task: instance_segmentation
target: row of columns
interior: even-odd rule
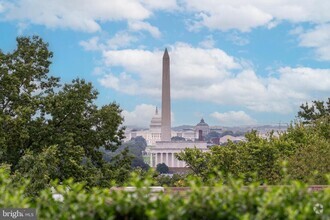
[[[155,167],[158,165],[156,164],[164,163],[169,167],[185,167],[185,165],[186,165],[184,161],[179,161],[179,160],[175,158],[175,153],[169,152],[159,152],[155,153],[150,153],[150,161],[151,167]]]

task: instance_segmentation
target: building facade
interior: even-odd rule
[[[173,168],[181,168],[186,167],[185,161],[181,161],[175,158],[175,154],[179,153],[185,149],[186,148],[193,148],[195,147],[202,150],[203,151],[208,151],[207,145],[206,142],[191,141],[173,142],[165,142],[161,141],[156,143],[156,146],[152,146],[148,147],[146,152],[147,152],[149,159],[149,166],[154,167],[161,163],[165,163],[168,167]]]

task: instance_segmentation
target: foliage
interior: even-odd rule
[[[308,103],[300,105],[301,110],[298,113],[298,117],[302,119],[303,119],[304,123],[310,123],[316,120],[326,116],[330,117],[330,98],[327,99],[329,100],[325,103],[324,101],[319,101],[317,100],[313,101],[311,105],[308,104]]]
[[[161,164],[157,164],[156,171],[157,171],[162,174],[169,173],[169,167],[164,163],[159,163]]]
[[[15,183],[15,182],[10,174],[10,166],[8,165],[2,165],[0,168],[0,208],[10,208],[14,207],[25,208],[29,208],[34,205],[31,200],[27,197],[25,195],[25,191],[28,184],[28,180],[25,180],[19,183],[20,184]]]
[[[183,152],[176,154],[176,158],[179,160],[183,160],[196,176],[201,177],[207,177],[211,170],[209,166],[211,164],[209,163],[210,153],[208,152],[203,152],[202,150],[195,148],[186,148]]]
[[[259,137],[256,131],[246,134],[247,141],[236,143],[229,141],[226,146],[215,146],[211,148],[209,152],[204,152],[196,148],[191,149],[187,149],[177,155],[177,158],[185,161],[188,166],[193,172],[197,176],[201,177],[206,181],[210,174],[214,174],[214,170],[221,171],[224,175],[225,178],[230,174],[236,177],[242,177],[246,180],[250,179],[255,173],[257,180],[262,181],[266,180],[271,183],[279,181],[281,168],[279,159],[280,155],[278,147],[273,145],[281,145],[282,143],[277,139],[276,141],[272,141]],[[272,140],[275,140],[275,137],[271,137]]]
[[[252,183],[246,186],[240,181],[229,178],[225,185],[216,178],[209,177],[212,184],[206,188],[200,179],[189,179],[189,191],[178,193],[169,190],[165,193],[152,193],[149,187],[153,183],[151,175],[147,175],[144,179],[140,179],[138,175],[132,175],[130,186],[136,187],[129,191],[112,188],[111,190],[95,187],[88,190],[80,183],[75,183],[71,180],[67,180],[61,184],[55,182],[51,183],[56,192],[63,195],[63,201],[54,200],[52,189],[48,188],[42,191],[34,202],[23,196],[25,185],[22,185],[18,188],[10,182],[9,174],[0,169],[0,185],[1,193],[0,208],[13,207],[36,208],[38,219],[184,219],[293,219],[328,219],[330,215],[330,187],[318,192],[310,192],[304,184],[295,181],[285,186],[270,186],[266,189],[260,187],[258,183]]]
[[[133,138],[129,141],[124,143],[120,146],[118,148],[115,152],[110,151],[103,148],[99,150],[103,153],[103,157],[106,161],[110,162],[113,157],[119,154],[126,149],[128,149],[129,154],[132,158],[131,165],[132,168],[142,168],[143,170],[147,170],[149,169],[149,165],[145,163],[143,157],[143,153],[145,150],[147,146],[146,140],[141,136],[136,136],[138,137]]]
[[[159,186],[174,187],[182,187],[187,185],[186,182],[186,175],[174,174],[172,176],[166,175],[161,175],[161,174],[153,178],[155,179],[156,183],[155,185]]]
[[[121,143],[124,133],[124,127],[120,127],[123,121],[119,107],[115,102],[98,108],[94,103],[99,93],[90,84],[81,79],[76,79],[63,85],[59,85],[60,79],[48,74],[53,54],[48,49],[48,44],[44,43],[40,37],[18,37],[17,42],[17,48],[11,53],[4,54],[0,50],[0,163],[10,164],[11,173],[15,173],[17,178],[24,178],[29,177],[34,180],[30,189],[42,189],[52,178],[61,181],[72,177],[75,181],[86,181],[89,186],[101,185],[106,183],[110,184],[111,177],[116,176],[122,178],[126,175],[113,175],[115,166],[104,161],[98,148],[103,147],[108,150],[116,150]],[[121,169],[128,166],[121,165]],[[125,158],[126,162],[132,163]]]
[[[195,176],[202,177],[206,182],[210,174],[214,173],[214,169],[222,172],[225,178],[230,174],[236,177],[242,177],[247,183],[252,178],[262,183],[265,181],[270,184],[277,184],[281,182],[283,178],[282,173],[282,165],[284,161],[288,161],[287,165],[288,171],[292,179],[301,180],[313,184],[325,184],[326,180],[325,175],[330,173],[330,133],[330,116],[325,114],[314,120],[310,121],[308,125],[298,122],[290,126],[287,131],[279,134],[269,133],[267,138],[261,137],[256,131],[252,131],[246,134],[246,141],[236,143],[232,142],[228,142],[226,146],[215,146],[211,148],[209,152],[203,152],[198,149],[186,149],[177,155],[177,159],[184,160]]]
[[[289,173],[294,179],[298,179],[302,181],[317,184],[326,184],[326,179],[325,174],[329,174],[330,172],[330,116],[324,116],[321,118],[317,119],[309,124],[308,126],[301,126],[296,135],[300,138],[299,142],[298,142],[300,146],[295,152],[288,160],[288,169]]]
[[[44,43],[41,39],[37,37],[31,38],[17,38],[17,49],[11,53],[5,54],[0,51],[0,141],[0,146],[1,152],[0,157],[0,161],[10,164],[15,168],[23,152],[33,144],[29,137],[37,134],[32,134],[36,129],[40,129],[41,121],[40,117],[36,118],[32,116],[37,115],[39,109],[42,105],[41,101],[46,93],[54,93],[54,89],[59,87],[58,78],[48,76],[49,68],[53,54],[48,49],[48,45]]]

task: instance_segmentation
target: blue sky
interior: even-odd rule
[[[152,0],[32,0],[0,0],[0,49],[8,53],[16,47],[15,37],[38,35],[48,42],[54,55],[51,73],[66,82],[78,77],[91,81],[100,93],[97,103],[100,106],[114,101],[121,105],[126,125],[148,126],[156,106],[161,107],[161,63],[164,47],[168,48],[171,60],[172,105],[173,125],[197,124],[202,116],[211,125],[239,126],[243,125],[287,123],[294,120],[300,104],[314,100],[324,100],[330,96],[330,1],[320,0],[273,0],[269,1],[251,0],[168,0],[164,1]]]

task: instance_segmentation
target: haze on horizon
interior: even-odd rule
[[[125,124],[143,127],[147,127],[155,111],[156,106],[161,107],[161,64],[164,47],[168,48],[171,61],[172,126],[187,124],[194,125],[203,117],[209,125],[234,126],[287,123],[293,120],[301,104],[315,100],[326,100],[330,93],[330,1],[316,0],[270,1],[238,0],[226,1],[204,0],[163,1],[151,0],[114,0],[110,1],[96,0],[71,1],[57,0],[0,0],[0,49],[4,51],[12,51],[16,45],[15,38],[22,35],[26,36],[39,35],[49,44],[54,56],[51,73],[67,82],[77,77],[91,81],[100,94],[97,104],[102,105],[115,101],[121,105],[126,120]]]

